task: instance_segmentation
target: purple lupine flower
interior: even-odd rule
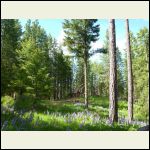
[[[125,119],[121,117],[121,118],[118,119],[118,121],[120,124],[124,124],[125,123]]]
[[[13,118],[11,122],[12,126],[15,126],[17,120],[16,116],[15,118]]]
[[[32,122],[33,118],[33,114],[31,114],[28,120],[30,122]]]
[[[71,129],[72,128],[68,127],[67,126],[66,131],[71,131]]]
[[[25,121],[27,120],[21,119],[21,126],[25,126],[27,122]]]
[[[16,131],[20,131],[20,129],[17,125],[16,127],[15,125]]]
[[[74,112],[71,116],[74,118],[75,118],[76,114]]]
[[[39,122],[40,120],[39,116],[38,115],[35,123],[36,127],[37,126],[41,123]]]
[[[98,123],[99,121],[99,117],[94,117],[93,119],[93,123]]]
[[[49,115],[49,111],[47,109],[47,115]]]
[[[111,119],[107,119],[106,122],[107,125],[111,126],[113,123]]]
[[[82,122],[80,125],[79,123],[79,128],[82,128],[83,126]]]
[[[19,115],[22,116],[23,114],[23,110],[20,110]]]
[[[68,121],[66,122],[71,123],[72,122],[71,118],[68,118]]]
[[[7,127],[8,123],[7,119],[6,122],[5,120],[2,126],[1,130],[3,130]]]

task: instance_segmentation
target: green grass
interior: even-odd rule
[[[84,98],[82,97],[76,99],[81,104],[75,103],[74,98],[72,99],[59,101],[41,100],[34,99],[31,97],[21,97],[16,100],[14,106],[16,111],[12,112],[6,110],[1,113],[1,130],[6,130],[11,131],[9,130],[17,131],[15,130],[30,131],[69,131],[67,130],[76,131],[128,131],[132,130],[133,131],[140,127],[137,125],[131,125],[124,123],[125,124],[120,123],[108,124],[107,120],[109,112],[108,107],[109,109],[109,101],[107,97],[100,97],[94,96],[96,97],[89,97],[89,107],[87,111],[84,106]],[[127,117],[127,101],[119,101],[119,117]],[[135,112],[135,116],[137,120],[142,120],[145,119],[138,116],[139,112]],[[22,109],[26,110],[23,114],[19,114]],[[138,108],[134,109],[138,111]],[[6,123],[6,128],[5,126]]]

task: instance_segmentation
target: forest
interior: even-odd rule
[[[143,126],[149,128],[149,28],[143,27],[135,35],[130,29],[130,19],[124,19],[125,37],[121,37],[126,40],[125,49],[121,50],[116,43],[116,19],[108,19],[108,28],[105,34],[104,46],[94,49],[91,44],[101,39],[101,24],[98,24],[98,19],[64,19],[62,25],[65,35],[62,45],[40,25],[38,20],[27,20],[24,31],[19,19],[1,19],[1,131],[135,131],[140,130]],[[100,62],[92,62],[90,59],[92,56],[100,54]],[[65,55],[63,47],[66,47],[71,55]],[[124,50],[124,56],[122,53]]]

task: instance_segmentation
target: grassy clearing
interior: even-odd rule
[[[108,117],[109,112],[108,110],[109,106],[109,102],[107,97],[90,97],[89,100],[90,105],[88,111],[84,106],[84,98],[72,99],[59,101],[39,100],[34,99],[30,97],[22,97],[18,99],[14,102],[14,107],[12,110],[3,102],[6,101],[6,96],[2,101],[2,106],[4,107],[1,113],[1,130],[12,130],[17,131],[15,130],[28,131],[87,131],[123,131],[132,130],[132,132],[144,124],[138,124],[134,123],[130,125],[126,122],[127,114],[127,101],[119,101],[119,123],[113,123],[109,122]],[[136,120],[143,120],[145,119],[138,116],[139,112],[135,113]],[[136,109],[136,104],[135,107]]]

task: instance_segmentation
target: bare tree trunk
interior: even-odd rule
[[[90,83],[91,81],[90,85],[91,83],[90,92],[90,96],[94,96],[94,83],[93,82],[94,78],[93,80],[94,77],[92,73],[91,77],[90,81],[91,79]]]
[[[147,65],[148,79],[148,95],[147,99],[148,103],[147,101],[148,107],[148,111],[149,109],[149,44],[147,44],[146,47],[146,57]]]
[[[13,95],[14,100],[16,100],[16,92],[14,92]]]
[[[64,87],[62,80],[60,80],[60,99],[63,99],[64,92],[64,88],[63,85]]]
[[[58,83],[56,78],[54,81],[54,100],[57,100],[58,98]]]
[[[118,107],[117,90],[117,73],[116,56],[116,45],[115,28],[115,21],[114,19],[110,19],[109,22],[109,51],[110,67],[110,72],[109,79],[110,77],[109,84],[109,102],[110,100],[109,107],[109,119],[113,122],[117,122],[118,120]]]
[[[133,81],[132,66],[131,54],[130,39],[129,28],[129,24],[128,19],[125,20],[126,34],[126,41],[127,49],[126,47],[127,53],[127,62],[128,78],[128,119],[129,123],[132,121],[133,117]]]
[[[84,77],[85,91],[85,107],[88,108],[88,82],[87,79],[88,81],[87,77],[88,79],[87,71],[87,57],[85,57],[84,60]]]

